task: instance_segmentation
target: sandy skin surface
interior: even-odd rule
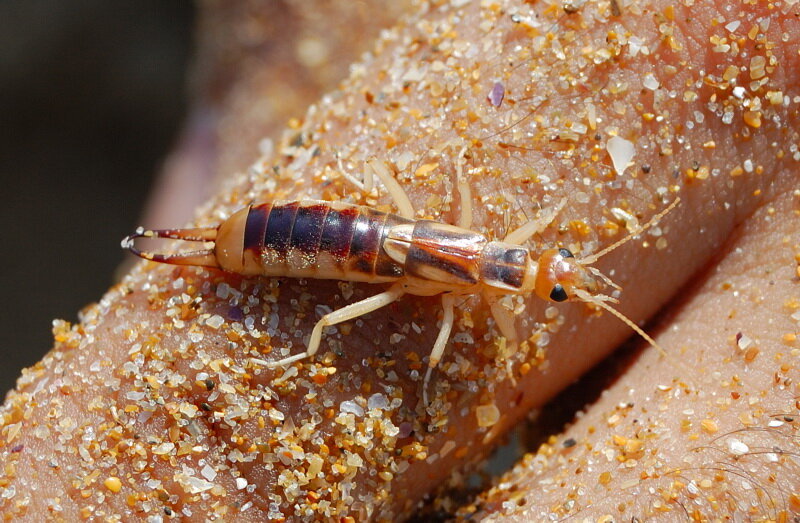
[[[196,217],[197,225],[215,225],[249,202],[275,198],[340,200],[394,210],[386,191],[365,196],[342,176],[342,169],[357,177],[374,157],[387,163],[421,217],[454,223],[462,209],[472,206],[472,228],[494,239],[566,198],[568,205],[528,244],[534,254],[557,245],[586,256],[614,242],[680,197],[681,204],[648,233],[605,256],[595,265],[623,288],[618,309],[635,321],[647,320],[669,303],[668,311],[650,330],[668,355],[649,347],[575,424],[525,459],[501,482],[465,507],[445,507],[461,515],[538,520],[577,517],[599,520],[663,517],[782,519],[800,510],[796,465],[798,323],[800,316],[797,264],[800,253],[797,130],[798,23],[792,5],[733,5],[721,12],[708,5],[587,3],[580,6],[456,1],[415,6],[401,24],[386,32],[338,91],[323,97],[289,127],[272,151],[228,179]],[[40,364],[26,371],[3,406],[3,512],[30,518],[137,518],[172,516],[245,520],[394,519],[412,514],[424,499],[488,453],[505,432],[613,351],[631,332],[619,321],[578,301],[555,305],[533,296],[509,299],[521,341],[514,351],[494,326],[486,304],[478,295],[458,302],[453,340],[435,374],[429,405],[420,402],[426,357],[438,331],[440,300],[411,296],[356,321],[327,329],[318,357],[273,372],[260,363],[300,351],[318,316],[383,290],[383,286],[297,279],[246,278],[209,269],[142,263],[84,315],[79,325],[56,324],[54,349]],[[471,190],[456,189],[459,168]]]

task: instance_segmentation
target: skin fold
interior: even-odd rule
[[[647,346],[576,422],[525,458],[495,486],[461,507],[445,500],[432,505],[457,517],[616,520],[659,516],[702,520],[720,517],[784,520],[800,509],[797,478],[798,257],[798,25],[796,6],[657,2],[629,6],[605,2],[574,5],[455,1],[417,4],[355,65],[340,89],[322,97],[286,130],[270,152],[228,172],[220,190],[196,211],[195,226],[214,225],[249,202],[272,198],[341,200],[392,210],[386,189],[365,196],[341,175],[342,169],[358,178],[372,159],[386,162],[422,217],[454,223],[470,197],[473,229],[495,239],[566,198],[567,204],[548,227],[528,243],[534,253],[561,245],[584,257],[625,236],[680,196],[680,204],[656,226],[593,264],[622,287],[617,308],[637,323],[660,314],[647,328],[667,354]],[[316,358],[272,371],[255,362],[299,352],[319,315],[384,290],[380,285],[243,277],[209,269],[142,263],[83,314],[80,325],[56,324],[54,351],[25,372],[2,408],[2,513],[31,520],[163,516],[261,521],[267,518],[385,520],[407,517],[439,490],[464,486],[463,472],[486,456],[505,433],[603,359],[632,333],[622,322],[579,301],[555,305],[534,296],[502,302],[514,311],[520,345],[514,348],[494,327],[488,305],[476,296],[458,302],[452,341],[432,379],[430,404],[421,402],[424,367],[440,321],[439,299],[411,296],[351,323],[328,329]],[[220,103],[203,132],[233,129],[245,96],[234,104]],[[190,161],[200,152],[190,147],[175,154]],[[458,171],[470,189],[459,192]]]

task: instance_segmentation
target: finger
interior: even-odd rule
[[[695,370],[674,381],[673,372],[652,352],[641,357],[581,418],[553,443],[542,446],[536,456],[528,457],[496,487],[465,511],[502,520],[539,520],[581,517],[595,520],[609,515],[615,519],[686,517],[748,517],[780,519],[797,510],[798,469],[797,464],[798,373],[795,358],[798,348],[798,269],[800,222],[797,211],[800,201],[796,191],[788,191],[758,210],[719,253],[719,263],[699,277],[695,288],[670,312],[669,327],[659,339],[665,346],[678,347],[688,367]]]
[[[536,519],[555,517],[646,517],[662,511],[695,514],[735,514],[745,506],[756,507],[750,514],[779,514],[795,510],[790,494],[797,486],[775,478],[796,478],[795,470],[769,474],[751,459],[745,466],[734,453],[744,448],[734,432],[745,428],[751,445],[761,449],[792,439],[775,430],[777,421],[763,417],[753,423],[747,405],[729,406],[724,398],[741,393],[728,391],[731,382],[722,379],[713,384],[707,375],[719,376],[718,366],[707,362],[716,355],[724,362],[722,374],[731,377],[753,373],[755,361],[745,361],[763,353],[761,347],[750,346],[749,335],[745,338],[740,361],[730,361],[729,338],[724,327],[730,323],[725,302],[716,296],[734,280],[745,279],[748,289],[759,286],[758,270],[781,272],[783,279],[770,279],[768,285],[792,290],[793,270],[791,239],[797,225],[784,223],[774,237],[747,237],[719,250],[711,264],[724,260],[710,284],[707,280],[699,293],[694,291],[702,283],[692,283],[683,290],[693,299],[674,324],[663,327],[670,333],[659,338],[661,345],[679,347],[684,370],[678,371],[666,361],[655,365],[649,358],[637,365],[572,428],[554,446],[544,445],[536,457],[530,456],[502,483],[503,487],[484,495],[465,512],[481,509],[483,515],[500,512]],[[726,153],[710,158],[709,169],[735,176],[746,171],[734,167],[748,157],[781,175],[767,181],[752,176],[747,190],[727,192],[733,185],[722,177],[710,183],[720,193],[708,194],[691,222],[699,234],[694,236],[690,227],[682,230],[681,248],[687,253],[703,251],[702,236],[710,232],[708,246],[718,246],[717,233],[730,234],[731,228],[755,206],[763,207],[748,234],[774,231],[776,224],[796,215],[789,196],[796,186],[796,173],[776,155],[734,146],[740,139],[734,134]],[[774,301],[752,300],[746,313],[764,328],[755,334],[772,346],[765,361],[772,363],[791,351],[792,329],[787,323],[778,323],[779,340],[776,336],[774,312],[783,306],[790,318],[792,297],[777,292]],[[789,48],[776,51],[775,63],[784,64],[773,71],[777,84],[791,91],[784,81],[795,70],[795,61]],[[666,263],[648,279],[643,280],[641,289],[675,280]],[[770,383],[746,381],[749,395],[771,396]],[[775,413],[792,407],[791,395],[774,398]],[[700,397],[675,402],[666,390],[698,393]],[[642,421],[664,428],[651,435],[643,436]],[[769,241],[780,252],[767,264]],[[718,208],[740,209],[725,220]],[[747,485],[751,485],[767,502],[756,502]],[[795,31],[770,35],[793,41]],[[685,384],[674,387],[663,383],[677,377]],[[676,257],[674,269],[692,270]],[[649,464],[660,463],[655,477]],[[764,13],[753,11],[746,16],[757,18]],[[740,257],[729,264],[725,255]],[[705,219],[715,215],[716,227]],[[784,141],[775,141],[772,146],[785,147]],[[728,135],[718,128],[715,138]],[[774,448],[781,449],[794,447],[780,443]],[[714,66],[726,69],[730,64],[723,62]],[[705,28],[701,17],[692,19]],[[712,499],[720,499],[720,506],[713,506]],[[759,126],[758,134],[771,131]],[[639,461],[639,447],[646,449]],[[713,485],[705,492],[700,485]],[[579,476],[591,469],[586,479]]]
[[[639,175],[638,180],[629,181],[634,190],[640,182],[644,185],[640,194],[628,187],[628,178],[622,177],[620,193],[614,193],[612,184],[595,191],[610,198],[624,196],[638,203],[645,201],[646,190],[670,189],[676,168],[681,182],[691,181],[691,192],[684,192],[685,204],[676,213],[664,219],[664,242],[651,238],[649,250],[641,244],[631,244],[603,261],[603,269],[613,274],[629,292],[623,295],[623,311],[636,319],[644,318],[680,287],[715,254],[737,222],[754,209],[758,202],[742,196],[750,194],[765,181],[754,177],[737,177],[737,167],[746,163],[769,165],[775,168],[765,170],[771,180],[787,180],[790,164],[769,153],[768,144],[779,137],[780,131],[774,128],[761,130],[755,140],[763,144],[753,161],[750,141],[745,147],[737,136],[748,124],[742,120],[735,128],[729,127],[721,118],[715,122],[708,121],[702,129],[695,127],[685,140],[692,148],[687,152],[676,151],[667,160],[657,155],[658,151],[645,137],[639,143],[647,144],[641,166],[649,165],[652,176]],[[438,423],[447,414],[446,427],[453,427],[449,434],[424,438],[426,451],[433,451],[429,465],[417,464],[402,478],[397,478],[394,488],[405,494],[416,492],[424,484],[419,478],[433,477],[429,484],[434,484],[446,474],[446,470],[464,460],[463,449],[470,449],[466,454],[470,456],[474,450],[487,447],[530,406],[538,405],[595,362],[626,334],[627,330],[612,319],[582,323],[583,310],[564,306],[562,315],[549,315],[552,322],[545,331],[547,338],[536,332],[535,325],[522,319],[518,320],[520,330],[540,336],[532,341],[548,339],[546,357],[539,361],[549,366],[549,373],[543,375],[534,369],[522,378],[517,389],[504,388],[505,373],[498,363],[509,354],[502,355],[494,361],[495,367],[485,368],[486,357],[497,356],[497,349],[481,342],[463,348],[461,353],[449,352],[453,362],[466,361],[471,365],[447,365],[446,359],[438,378],[438,392],[445,401],[460,401],[459,405],[470,407],[456,413],[447,410],[448,406],[435,407],[434,421]],[[581,208],[581,202],[596,192],[580,195],[585,177],[579,159],[592,156],[576,145],[578,160],[562,159],[556,165],[544,163],[541,150],[516,151],[506,159],[503,155],[488,162],[477,153],[475,164],[501,165],[496,169],[516,184],[523,174],[531,175],[530,165],[542,166],[537,177],[559,180],[558,194],[572,195],[578,201],[553,229],[567,230],[572,222],[589,223],[598,228],[604,222],[587,207]],[[432,217],[438,217],[436,205],[443,205],[427,188],[447,185],[446,175],[453,170],[446,160],[437,155],[434,162],[420,143],[420,159],[416,155],[414,165],[398,165],[404,179],[409,180],[411,196],[428,205],[419,205]],[[510,191],[498,177],[494,179],[483,171],[473,192],[480,201],[493,204],[482,206],[483,213],[477,216],[475,222],[478,229],[503,215],[503,205],[509,205],[508,193],[523,201],[528,199],[547,203],[547,192],[557,192],[546,187],[520,191],[515,185]],[[673,105],[663,99],[659,109],[670,116],[667,131],[676,133],[686,118],[695,118],[694,109],[706,111],[702,103],[695,105],[678,99]],[[462,310],[462,331],[470,334],[471,339],[482,340],[481,332],[470,328],[469,324],[482,324],[482,307],[476,304],[473,309]],[[650,60],[642,58],[619,73],[631,83],[635,78],[641,80],[644,65],[649,65],[654,72],[657,68]],[[358,165],[359,154],[367,155],[360,147],[359,137],[347,134],[336,143],[356,157],[351,165]],[[601,119],[610,127],[625,123],[610,110],[614,97],[602,98],[605,111]],[[704,182],[704,168],[710,171],[712,165],[727,175],[723,183]],[[682,88],[688,78],[679,75],[662,80],[667,91]],[[387,117],[382,108],[368,108],[363,121],[381,121]],[[531,318],[548,318],[532,300],[524,304]],[[432,177],[410,176],[406,172],[421,173],[440,160],[437,170]],[[545,122],[551,121],[551,104],[536,113]],[[726,154],[722,155],[706,145],[712,135]],[[351,345],[353,361],[363,360],[366,354]],[[676,224],[701,222],[703,226],[680,230]],[[535,87],[537,91],[549,95],[547,82],[540,82]],[[481,390],[472,399],[455,391],[466,390]],[[496,389],[483,389],[481,383],[502,382]],[[414,346],[424,346],[432,340],[423,338],[423,343],[414,338]],[[536,130],[547,137],[554,126]],[[566,326],[556,335],[550,331],[558,328],[560,320]],[[423,309],[416,316],[424,317],[434,312]],[[381,360],[373,358],[368,360],[371,365],[382,365]],[[552,229],[549,240],[546,235],[542,241],[557,241]],[[596,205],[594,209],[613,206],[607,199],[602,206]],[[656,34],[659,30],[655,25],[644,25]],[[565,239],[571,244],[580,240],[579,236]],[[782,184],[775,183],[772,190],[781,191]],[[654,248],[656,243],[665,243],[667,248]],[[384,317],[376,315],[379,326]],[[614,76],[611,81],[626,82]],[[598,243],[610,241],[602,236]],[[368,332],[369,324],[359,328]],[[392,315],[396,322],[403,316]],[[395,359],[390,359],[387,363],[396,365]],[[645,17],[640,19],[642,24],[648,24]],[[530,353],[522,357],[532,360]],[[701,62],[704,56],[694,55]],[[674,133],[671,140],[679,141]],[[373,137],[365,136],[365,143]],[[325,164],[324,153],[320,162]]]

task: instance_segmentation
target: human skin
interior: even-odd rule
[[[635,322],[649,318],[672,299],[670,311],[650,329],[668,355],[649,347],[577,423],[461,513],[524,512],[531,520],[578,515],[592,519],[670,516],[775,517],[797,511],[796,406],[798,206],[797,181],[797,20],[777,7],[736,5],[721,13],[705,3],[688,7],[656,2],[615,13],[610,4],[584,4],[577,12],[510,2],[424,8],[390,32],[336,94],[323,98],[282,140],[274,157],[259,159],[247,174],[232,177],[196,218],[199,225],[214,224],[248,202],[272,198],[341,199],[391,209],[391,198],[362,196],[339,174],[339,164],[357,174],[372,157],[391,165],[421,216],[454,223],[463,205],[454,176],[462,149],[473,206],[473,228],[494,237],[565,198],[569,203],[548,228],[529,242],[535,254],[545,246],[569,246],[580,258],[626,235],[625,211],[642,223],[680,196],[680,205],[662,219],[657,229],[612,251],[595,265],[624,288],[618,308]],[[422,362],[437,334],[438,299],[413,297],[327,332],[317,358],[274,372],[255,362],[297,352],[320,312],[375,294],[380,286],[239,277],[217,271],[142,263],[73,327],[56,327],[54,351],[22,378],[4,405],[3,453],[6,514],[73,519],[80,515],[136,517],[167,513],[260,520],[280,512],[289,519],[339,517],[386,519],[408,515],[428,493],[486,454],[507,430],[607,355],[631,334],[628,326],[577,301],[553,306],[534,296],[515,301],[517,333],[526,341],[515,353],[505,348],[479,296],[459,302],[453,340],[434,376],[430,405],[420,403]],[[617,173],[606,146],[615,134],[635,144],[634,164]],[[485,99],[496,81],[505,86],[505,99],[498,107]],[[762,108],[742,105],[757,96]]]

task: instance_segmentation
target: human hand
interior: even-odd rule
[[[570,204],[531,247],[566,245],[586,255],[626,234],[625,215],[644,221],[680,194],[682,204],[662,220],[659,230],[610,253],[596,265],[624,287],[619,310],[636,321],[649,317],[675,294],[682,300],[653,332],[670,357],[648,349],[578,423],[473,507],[483,513],[525,511],[530,517],[613,514],[624,517],[671,511],[749,513],[747,507],[714,505],[709,499],[762,500],[741,485],[742,474],[775,503],[756,505],[756,510],[792,510],[797,474],[792,475],[794,382],[797,225],[795,104],[796,21],[763,7],[718,16],[704,9],[657,5],[639,14],[633,5],[616,16],[609,5],[585,5],[572,14],[509,3],[503,10],[470,5],[416,14],[384,40],[380,50],[343,87],[343,96],[326,98],[278,145],[276,157],[263,158],[205,207],[197,222],[210,225],[250,201],[271,198],[348,198],[381,207],[390,200],[364,198],[340,177],[338,160],[355,173],[372,157],[388,161],[425,216],[451,222],[463,204],[453,187],[459,151],[466,145],[464,172],[471,187],[475,229],[495,236],[566,197]],[[320,306],[334,308],[377,292],[375,286],[238,277],[209,270],[142,264],[73,330],[56,332],[57,348],[6,402],[6,460],[17,468],[8,481],[21,487],[34,484],[48,494],[31,500],[31,515],[59,496],[68,515],[101,501],[108,513],[144,515],[153,510],[262,519],[278,512],[297,519],[351,515],[360,519],[410,513],[425,494],[486,453],[505,431],[608,354],[631,332],[622,324],[577,302],[554,306],[532,297],[519,304],[516,329],[527,342],[514,353],[503,350],[484,303],[476,298],[459,305],[454,339],[435,375],[431,405],[420,404],[422,363],[437,333],[438,300],[412,297],[326,335],[318,358],[272,373],[250,359],[278,359],[275,348],[300,349]],[[606,146],[614,134],[634,143],[633,166],[615,170]],[[712,34],[731,34],[726,26],[737,19],[738,53],[713,51],[708,43]],[[710,75],[724,77],[730,65],[742,66],[737,84],[712,84]],[[496,81],[505,86],[505,99],[498,107],[484,98]],[[746,35],[761,17],[765,41]],[[764,105],[747,113],[742,104],[757,95]],[[769,81],[754,91],[751,76]],[[767,57],[763,77],[756,56]]]

